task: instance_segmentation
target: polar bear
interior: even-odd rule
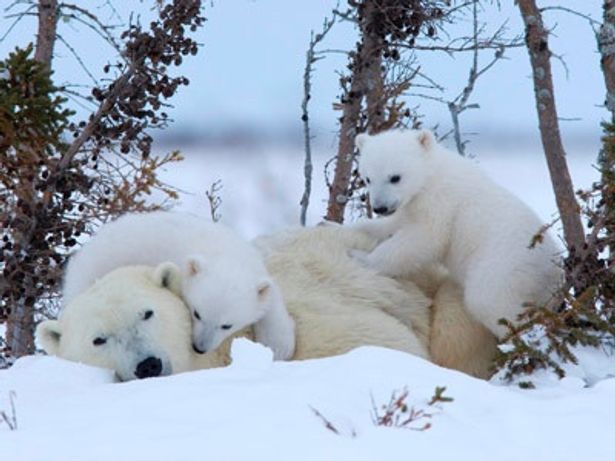
[[[179,297],[181,290],[181,279],[170,278],[165,271],[152,269],[146,266],[133,266],[117,269],[98,279],[89,288],[73,298],[63,309],[58,320],[47,320],[40,323],[36,330],[36,340],[48,354],[79,362],[114,370],[119,380],[124,381],[171,374],[190,370],[194,368],[196,354],[191,347],[191,321],[189,311]]]
[[[498,322],[502,317],[515,320],[526,303],[543,305],[557,288],[562,275],[554,262],[559,249],[550,235],[544,235],[543,242],[530,249],[530,242],[541,226],[540,218],[519,199],[492,181],[475,164],[452,153],[439,144],[429,130],[396,130],[373,135],[357,135],[356,144],[360,152],[360,173],[366,182],[374,212],[384,217],[351,224],[352,228],[366,233],[381,242],[376,248],[362,258],[371,268],[392,276],[409,276],[419,273],[435,263],[443,264],[463,292],[464,303],[471,315],[499,337],[506,331]]]
[[[194,353],[190,346],[190,316],[181,299],[183,273],[175,264],[166,262],[154,268],[147,266],[127,266],[113,270],[95,282],[91,287],[75,297],[64,308],[59,319],[41,322],[37,328],[37,339],[48,353],[72,360],[113,369],[121,380],[158,376],[189,370],[228,364],[229,341],[225,340],[220,348],[202,355]],[[296,325],[296,348],[292,359],[308,359],[340,354],[362,345],[375,345],[397,349],[425,358],[429,356],[426,348],[430,300],[417,288],[403,287],[390,278],[374,274],[348,257],[342,245],[325,245],[316,238],[310,239],[312,251],[319,245],[325,252],[302,251],[290,254],[280,251],[273,252],[268,261]],[[405,321],[401,321],[385,311],[404,310]],[[254,337],[254,329],[243,329],[231,335]]]
[[[193,317],[193,348],[202,353],[214,349],[227,337],[249,325],[254,324],[255,339],[273,350],[275,359],[283,360],[292,356],[294,349],[294,324],[287,311],[277,286],[268,273],[261,256],[252,245],[244,241],[227,227],[185,213],[169,212],[155,212],[139,214],[127,214],[105,225],[69,260],[63,282],[63,299],[66,306],[98,279],[115,268],[128,265],[155,265],[169,260],[183,268],[182,295]]]
[[[267,267],[277,282],[296,325],[296,349],[292,359],[318,358],[343,353],[362,345],[374,345],[393,348],[431,359],[436,363],[484,378],[489,377],[491,360],[496,351],[493,336],[468,316],[460,303],[459,293],[445,283],[440,290],[434,284],[435,304],[410,281],[399,282],[378,274],[348,256],[349,249],[368,251],[377,243],[366,235],[335,228],[314,228],[280,233],[271,238],[259,239],[258,245],[265,254]],[[66,306],[59,319],[42,322],[37,329],[37,339],[47,352],[72,360],[113,369],[124,380],[219,366],[229,363],[229,339],[225,340],[219,348],[206,354],[195,354],[190,345],[190,315],[179,297],[182,275],[174,264],[164,263],[156,269],[144,266],[119,268],[99,280],[89,289]],[[253,329],[247,328],[232,335],[254,336]]]

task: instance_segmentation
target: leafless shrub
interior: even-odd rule
[[[438,404],[452,402],[453,398],[443,395],[447,387],[436,387],[433,395],[427,403],[425,408],[416,408],[407,403],[409,392],[407,388],[393,392],[388,403],[377,407],[372,395],[372,420],[374,424],[378,426],[402,428],[418,431],[425,431],[431,427],[431,419],[434,414],[434,409],[438,409]]]

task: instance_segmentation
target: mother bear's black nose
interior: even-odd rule
[[[375,208],[372,210],[377,214],[387,214],[389,210],[388,207],[384,206],[379,207]]]
[[[155,377],[160,375],[162,371],[162,364],[161,360],[157,358],[152,356],[145,359],[138,364],[136,368],[135,374],[137,378],[142,379],[150,377]]]

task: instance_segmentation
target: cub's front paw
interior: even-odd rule
[[[263,342],[263,344],[269,347],[273,352],[274,360],[291,360],[295,351],[295,346],[296,346],[294,330],[291,333],[290,331],[282,332],[275,338],[271,337]]]
[[[289,316],[281,322],[279,322],[274,326],[272,325],[264,326],[260,323],[255,323],[255,337],[256,341],[273,350],[274,360],[290,360],[294,356],[296,344],[295,327],[294,322]]]

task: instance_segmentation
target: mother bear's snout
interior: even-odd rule
[[[136,368],[135,373],[138,379],[142,379],[152,377],[156,377],[161,375],[163,367],[160,359],[156,357],[150,356],[139,363]]]

